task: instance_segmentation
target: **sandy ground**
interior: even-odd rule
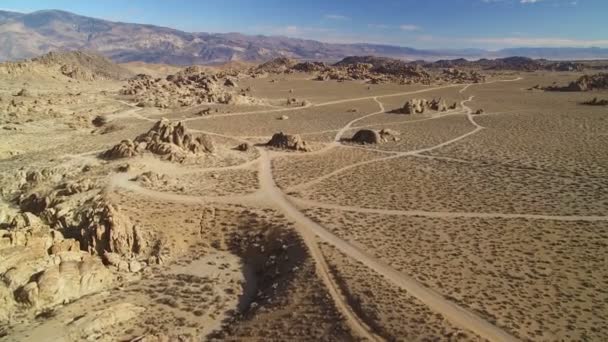
[[[186,338],[228,340],[495,340],[605,340],[606,300],[605,247],[608,242],[607,156],[604,152],[608,135],[605,109],[578,105],[590,94],[528,91],[535,84],[562,83],[578,76],[566,73],[526,73],[495,79],[487,84],[430,86],[368,85],[361,82],[320,82],[302,74],[239,79],[239,87],[251,87],[251,94],[266,101],[264,106],[217,105],[167,109],[139,108],[116,94],[121,82],[37,82],[32,97],[23,98],[19,113],[2,115],[0,149],[3,195],[19,189],[18,174],[33,169],[64,167],[50,183],[73,179],[85,167],[94,171],[81,177],[94,179],[106,196],[151,237],[164,262],[147,266],[142,273],[123,275],[117,286],[57,308],[50,317],[21,321],[2,329],[4,340],[78,339],[69,325],[91,307],[96,311],[124,301],[145,309],[141,315],[113,325],[100,339],[111,340],[167,335]],[[150,154],[116,161],[99,160],[98,153],[119,142],[145,132],[161,117],[184,121],[192,131],[210,133],[217,151],[181,164],[164,161]],[[409,115],[389,113],[410,98],[441,98],[458,105],[450,112]],[[282,152],[259,145],[278,131],[300,135],[314,147],[312,152]],[[346,141],[358,128],[393,129],[400,139],[376,145],[357,145]],[[5,105],[24,84],[22,80],[4,83],[0,92]],[[89,123],[96,115],[106,114],[114,128],[103,133]],[[309,103],[295,108],[281,103],[290,96]],[[254,144],[247,153],[234,149],[243,142]],[[198,116],[199,107],[212,107],[211,115]],[[48,104],[49,98],[60,98],[56,104]],[[134,70],[145,70],[144,66],[133,65]],[[485,114],[472,114],[481,107]]]

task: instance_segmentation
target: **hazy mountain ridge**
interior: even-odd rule
[[[33,57],[55,50],[84,50],[97,51],[117,62],[138,61],[184,65],[218,63],[229,61],[263,61],[282,56],[298,59],[317,60],[338,60],[347,56],[360,55],[372,55],[398,58],[435,60],[445,58],[469,58],[517,56],[525,56],[537,58],[566,59],[608,58],[608,49],[592,48],[525,48],[507,49],[496,52],[492,52],[475,49],[447,50],[422,50],[406,47],[375,44],[331,44],[316,41],[276,36],[246,35],[238,33],[190,33],[160,26],[115,22],[78,15],[64,11],[52,10],[45,10],[26,14],[13,12],[0,11],[0,60],[15,60]]]

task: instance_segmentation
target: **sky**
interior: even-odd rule
[[[22,12],[29,12],[45,9],[60,9],[83,15],[117,21],[151,24],[169,27],[192,32],[238,32],[246,34],[278,35],[337,43],[354,43],[358,42],[388,44],[421,48],[443,48],[458,49],[471,48],[496,49],[514,47],[608,47],[608,0],[333,0],[258,0],[164,0],[52,0],[0,0],[0,9]]]

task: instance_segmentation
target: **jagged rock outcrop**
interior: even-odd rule
[[[213,153],[215,149],[214,143],[210,136],[203,134],[194,135],[188,131],[183,122],[172,122],[166,119],[161,119],[147,132],[137,137],[133,140],[127,139],[118,144],[101,154],[101,158],[111,159],[126,158],[138,155],[146,151],[159,155],[164,159],[175,161],[181,161],[189,155],[194,155],[202,153]]]
[[[266,145],[270,147],[306,152],[311,150],[298,134],[294,135],[284,134],[283,132],[279,132],[274,134],[271,139]]]
[[[129,218],[122,214],[119,208],[105,201],[95,201],[92,206],[86,209],[81,213],[80,234],[79,233],[81,248],[90,252],[91,254],[102,255],[107,252],[115,253],[121,256],[129,257],[146,252],[149,247],[147,238],[142,230],[136,225],[131,222]]]

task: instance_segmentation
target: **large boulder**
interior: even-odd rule
[[[369,129],[362,129],[358,131],[357,131],[351,139],[351,141],[356,143],[363,144],[376,144],[381,143],[382,139],[380,135],[377,131]]]
[[[307,145],[298,134],[294,135],[284,134],[282,131],[273,135],[271,139],[267,144],[267,146],[282,149],[294,150],[299,151],[310,151],[310,149]]]

